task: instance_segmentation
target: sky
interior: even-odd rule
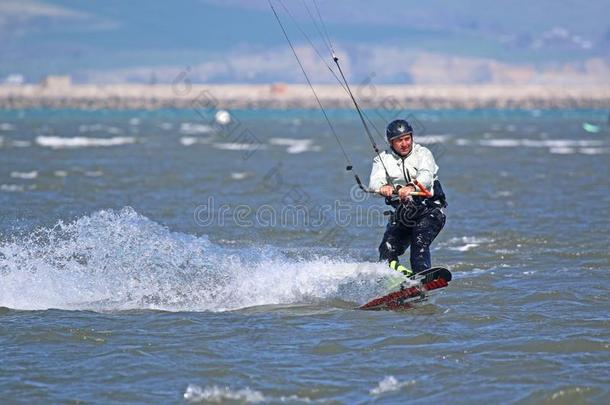
[[[361,0],[272,0],[310,75],[316,83],[333,83],[325,64],[331,61],[321,33],[323,29],[317,16],[317,5],[326,30],[351,80],[360,81],[373,76],[379,83],[447,84],[452,83],[546,83],[607,84],[610,71],[610,0],[595,0],[587,2],[541,0],[483,1],[432,0],[425,2],[406,0],[383,0],[374,2]],[[75,83],[168,83],[187,67],[192,71],[192,81],[206,83],[303,83],[303,78],[267,0],[128,0],[0,0],[0,79],[19,73],[28,82],[38,82],[48,74],[69,74]],[[316,48],[312,47],[300,30],[305,32]]]

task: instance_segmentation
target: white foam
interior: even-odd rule
[[[217,149],[223,150],[238,151],[252,151],[261,149],[265,149],[265,146],[263,145],[248,143],[215,143],[211,145]]]
[[[85,176],[92,177],[96,177],[103,176],[103,172],[99,170],[95,171],[85,171],[84,174]]]
[[[479,246],[479,244],[471,243],[469,243],[462,246],[455,247],[451,247],[448,249],[456,251],[465,252],[470,250],[475,247]]]
[[[423,144],[423,145],[430,144],[443,143],[447,141],[450,137],[449,135],[424,135],[422,136],[416,136],[415,141],[416,143]]]
[[[31,142],[30,141],[18,140],[13,140],[10,144],[14,147],[29,147],[31,146]]]
[[[465,252],[469,251],[483,244],[493,242],[493,239],[485,238],[470,236],[466,236],[462,237],[456,237],[449,239],[447,242],[439,244],[442,246],[446,246],[450,250],[456,251]]]
[[[0,187],[0,191],[5,192],[23,192],[25,189],[23,185],[5,184],[1,184]]]
[[[191,402],[202,402],[204,401],[220,403],[226,401],[242,401],[246,403],[256,403],[263,402],[266,398],[258,391],[252,390],[247,387],[242,389],[234,390],[227,387],[223,387],[213,386],[203,389],[197,385],[189,384],[183,396],[186,401]]]
[[[460,237],[454,237],[450,239],[449,239],[448,243],[460,243],[458,242],[467,243],[475,243],[479,244],[484,243],[489,243],[494,241],[494,240],[490,238],[471,236],[464,236]]]
[[[483,146],[496,147],[504,148],[505,147],[522,147],[545,148],[557,148],[580,147],[590,147],[601,146],[605,144],[605,142],[601,140],[582,140],[560,139],[550,139],[542,140],[509,138],[511,139],[498,139],[480,140],[479,144]]]
[[[252,177],[252,173],[248,172],[232,172],[230,175],[232,180],[242,180]]]
[[[554,148],[550,148],[549,151],[552,154],[572,154],[576,153],[576,150],[574,148],[564,147],[552,147]]]
[[[53,172],[56,177],[66,177],[68,174],[68,172],[63,170],[57,170]]]
[[[180,139],[180,143],[185,146],[190,146],[197,143],[197,138],[193,137],[181,137]]]
[[[139,118],[134,117],[129,120],[129,124],[133,126],[137,126],[140,125],[141,121]]]
[[[484,146],[499,147],[517,147],[522,145],[521,141],[517,139],[495,139],[491,140],[483,140],[479,141],[479,144]]]
[[[34,179],[39,176],[37,171],[25,172],[17,172],[15,171],[10,173],[11,178],[28,179]]]
[[[15,126],[9,123],[0,123],[0,131],[13,131],[15,128]]]
[[[206,134],[214,132],[214,128],[208,125],[195,123],[191,123],[187,122],[180,125],[180,132],[184,134],[191,135],[202,134]]]
[[[209,138],[193,137],[181,137],[180,139],[180,143],[184,146],[190,146],[196,144],[207,144],[211,143],[211,139]]]
[[[313,146],[313,139],[304,139],[282,138],[271,138],[269,142],[273,145],[283,146],[287,146],[286,152],[292,154],[297,154],[312,151],[319,151],[322,149],[318,146]]]
[[[396,391],[400,390],[404,387],[411,386],[416,384],[415,380],[399,382],[394,376],[387,376],[379,382],[378,386],[374,388],[369,391],[371,395],[380,395],[384,393]]]
[[[219,387],[215,385],[204,388],[194,384],[189,384],[183,396],[186,402],[224,403],[228,402],[249,403],[258,403],[262,402],[271,403],[302,403],[321,402],[319,401],[313,401],[307,397],[302,397],[295,395],[274,397],[263,395],[260,391],[253,390],[248,387],[240,389],[232,389],[228,387]]]
[[[606,154],[610,153],[610,148],[580,148],[579,151],[582,154],[593,155],[602,154]]]
[[[35,139],[37,144],[43,147],[48,147],[54,149],[66,149],[90,147],[103,147],[124,145],[128,144],[132,144],[136,142],[135,137],[124,137],[102,138],[78,137],[73,137],[69,138],[65,137],[49,136],[39,136]]]
[[[106,310],[157,309],[183,311],[224,311],[263,305],[283,305],[338,300],[363,303],[387,291],[386,280],[395,274],[381,263],[363,263],[319,256],[314,259],[298,260],[273,247],[243,248],[226,247],[211,243],[208,238],[176,233],[138,214],[131,207],[118,211],[101,211],[67,224],[60,222],[51,228],[41,228],[28,235],[0,241],[0,306],[18,309],[46,309],[50,308]]]

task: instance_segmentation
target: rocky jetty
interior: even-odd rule
[[[173,84],[155,85],[122,84],[118,85],[76,85],[72,84],[54,85],[0,85],[0,108],[9,109],[40,108],[113,109],[209,108],[276,108],[280,109],[295,108],[318,108],[309,88],[305,85],[270,84],[266,85],[194,85],[187,82],[178,82]],[[354,85],[353,91],[364,108],[405,109],[476,109],[485,108],[508,109],[597,108],[610,108],[610,85],[585,86],[571,85],[562,86],[528,85],[521,86],[495,85],[382,85]],[[330,108],[352,107],[351,101],[339,85],[317,85],[316,89],[323,106]]]

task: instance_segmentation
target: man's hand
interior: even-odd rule
[[[394,191],[394,189],[392,186],[388,185],[383,185],[379,190],[379,194],[380,194],[385,197],[391,197]]]
[[[398,192],[398,197],[399,195],[400,200],[404,202],[411,198],[411,197],[410,193],[415,191],[415,187],[411,185],[406,185],[408,186],[401,187]]]

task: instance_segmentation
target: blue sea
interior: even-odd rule
[[[397,117],[409,119],[415,126],[415,141],[433,151],[448,201],[446,226],[432,246],[433,264],[449,267],[455,277],[448,287],[431,294],[428,300],[407,311],[361,311],[356,307],[386,292],[400,278],[376,258],[386,219],[384,200],[359,192],[340,147],[318,110],[173,110],[141,111],[32,109],[0,112],[0,403],[315,403],[352,404],[433,403],[598,404],[610,402],[610,129],[607,110],[367,111],[375,141],[384,147],[384,124]],[[329,110],[329,117],[356,172],[366,184],[374,153],[354,110]]]

